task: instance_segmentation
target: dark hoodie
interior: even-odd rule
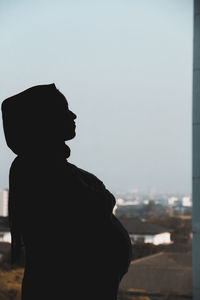
[[[25,246],[26,258],[22,292],[22,299],[26,300],[37,299],[47,299],[51,296],[59,299],[67,289],[69,294],[76,293],[77,299],[106,299],[110,300],[115,299],[119,283],[123,275],[127,272],[131,257],[131,246],[128,234],[121,224],[112,213],[115,202],[114,196],[107,190],[102,181],[92,174],[75,166],[67,161],[71,151],[61,138],[63,122],[61,117],[66,105],[66,101],[61,93],[56,88],[54,84],[33,87],[5,100],[2,104],[3,124],[7,144],[17,156],[11,166],[9,178],[9,217],[12,240],[12,263],[16,262],[20,255],[21,247]],[[94,293],[99,295],[94,297]]]

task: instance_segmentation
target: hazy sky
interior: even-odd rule
[[[159,191],[180,192],[191,192],[191,118],[192,96],[192,51],[193,29],[193,0],[103,0],[99,1],[61,0],[34,0],[30,1],[20,0],[0,0],[0,101],[31,86],[39,84],[54,83],[67,98],[71,109],[77,114],[77,137],[68,143],[72,152],[69,161],[97,175],[112,192],[137,188],[144,191],[153,188]],[[0,188],[8,187],[8,175],[10,164],[15,156],[6,145],[1,124],[0,135]],[[37,189],[37,179],[35,183]]]

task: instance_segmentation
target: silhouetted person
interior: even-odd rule
[[[114,196],[107,190],[102,182],[96,176],[77,167],[66,160],[70,155],[70,149],[64,142],[75,137],[75,123],[76,115],[69,109],[67,101],[54,84],[33,86],[32,87],[14,96],[7,99],[2,103],[3,123],[5,135],[8,146],[17,156],[11,165],[9,179],[9,217],[12,240],[12,264],[18,261],[23,245],[25,249],[25,269],[22,287],[22,300],[29,300],[63,299],[112,300],[116,299],[119,284],[122,277],[127,271],[130,263],[131,255],[131,243],[127,232],[112,213],[115,202]]]

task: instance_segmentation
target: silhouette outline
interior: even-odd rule
[[[12,239],[11,248],[11,264],[16,263],[20,258],[23,248],[25,248],[25,268],[22,286],[22,300],[43,299],[93,299],[116,300],[119,284],[123,276],[128,270],[131,258],[131,243],[127,232],[119,221],[113,214],[115,198],[106,188],[102,181],[92,174],[79,168],[67,160],[70,155],[70,149],[64,142],[72,139],[76,136],[75,125],[76,115],[69,109],[67,101],[63,94],[52,84],[34,86],[22,92],[3,101],[2,106],[2,114],[5,137],[8,147],[17,155],[11,166],[9,176],[9,221]]]

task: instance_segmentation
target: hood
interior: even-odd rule
[[[17,155],[27,152],[34,151],[35,149],[43,147],[49,140],[56,139],[56,127],[59,122],[59,111],[63,109],[63,102],[66,106],[66,100],[56,87],[54,83],[46,85],[40,85],[32,87],[18,94],[4,100],[1,107],[2,111],[3,125],[5,137],[8,147]]]

